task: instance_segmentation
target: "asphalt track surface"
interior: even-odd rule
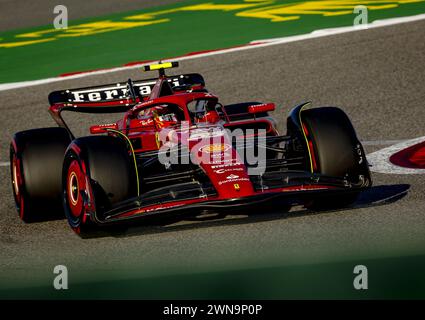
[[[65,264],[72,273],[109,274],[116,272],[117,277],[125,278],[130,270],[137,270],[143,276],[205,272],[291,265],[316,264],[337,261],[361,261],[391,257],[417,256],[425,254],[425,184],[423,175],[405,175],[373,174],[374,186],[370,191],[365,192],[353,208],[317,214],[296,206],[288,213],[278,208],[270,212],[259,212],[253,215],[231,215],[221,219],[197,219],[156,226],[136,226],[123,233],[92,239],[82,240],[70,230],[66,220],[57,220],[26,225],[19,220],[13,204],[8,167],[0,167],[0,283],[11,283],[15,286],[25,286],[28,280],[38,284],[52,276],[53,266]],[[311,100],[315,106],[326,105],[341,106],[350,116],[361,140],[373,141],[409,139],[424,135],[425,101],[425,21],[392,26],[185,61],[179,71],[184,72],[198,72],[204,75],[209,90],[217,94],[225,104],[253,100],[275,102],[278,107],[274,114],[283,132],[286,116],[291,107],[303,101]],[[131,70],[21,89],[0,92],[0,162],[8,161],[8,142],[13,133],[20,130],[54,125],[47,112],[47,94],[53,90],[106,83],[141,77],[140,71]],[[87,128],[94,120],[83,115],[69,118],[78,135],[88,134]],[[367,152],[375,151],[383,146],[367,145]]]
[[[70,21],[78,19],[87,18],[134,10],[136,10],[175,3],[180,0],[116,0],[62,0],[64,1],[48,0],[37,1],[29,0],[0,0],[0,31],[4,31],[22,28],[33,27],[44,25],[52,24],[56,14],[53,13],[55,6],[60,4],[66,6],[68,10],[68,17]]]

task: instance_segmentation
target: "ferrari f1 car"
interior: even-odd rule
[[[82,236],[96,229],[151,216],[186,214],[212,211],[259,208],[266,204],[278,202],[303,205],[311,209],[347,206],[354,202],[361,191],[371,186],[371,177],[363,148],[348,117],[341,109],[334,107],[309,108],[307,102],[297,106],[288,113],[286,135],[279,135],[274,119],[268,114],[276,108],[272,103],[243,103],[222,105],[217,96],[207,91],[203,77],[199,74],[165,75],[165,69],[178,66],[175,62],[161,63],[144,67],[145,71],[159,70],[159,78],[119,83],[94,87],[56,91],[49,94],[50,112],[58,127],[27,130],[14,134],[10,149],[11,177],[17,210],[23,221],[34,221],[51,212],[63,212],[73,230]],[[75,138],[60,114],[64,111],[91,113],[123,113],[122,117],[115,123],[90,126],[90,136]],[[255,164],[248,158],[249,154],[256,159]]]

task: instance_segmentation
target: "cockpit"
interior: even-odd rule
[[[191,116],[193,123],[217,123],[220,119],[220,114],[222,107],[218,102],[216,98],[202,98],[200,99],[196,99],[192,101],[187,104],[188,110]]]
[[[142,121],[146,123],[150,123],[154,124],[156,128],[162,128],[171,126],[176,125],[185,120],[184,112],[177,104],[167,103],[160,103],[162,104],[157,104],[150,107],[142,110],[138,113],[137,118]]]
[[[147,124],[155,125],[156,128],[161,128],[168,127],[180,124],[183,121],[188,121],[185,116],[185,111],[179,105],[171,103],[158,103],[142,110],[137,115],[137,119]],[[187,103],[187,110],[192,124],[203,123],[217,123],[221,118],[220,114],[222,106],[218,102],[216,98],[199,98],[191,101]]]

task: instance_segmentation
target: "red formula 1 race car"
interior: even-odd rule
[[[22,220],[33,221],[50,212],[64,212],[73,230],[81,235],[85,235],[96,229],[153,215],[158,216],[198,213],[205,210],[257,210],[261,206],[279,201],[288,204],[302,204],[311,209],[346,206],[353,203],[362,190],[371,186],[371,177],[363,148],[348,117],[341,109],[334,107],[307,108],[308,102],[291,109],[287,121],[286,135],[279,134],[274,121],[268,114],[276,108],[272,103],[245,103],[222,105],[217,97],[206,90],[203,77],[199,74],[165,75],[165,68],[177,67],[177,63],[168,62],[144,67],[146,71],[159,70],[159,78],[53,92],[49,95],[50,113],[60,127],[36,129],[15,133],[10,148],[11,174],[16,207]],[[75,138],[60,114],[64,111],[91,113],[124,113],[116,123],[95,125],[90,128],[91,136]]]

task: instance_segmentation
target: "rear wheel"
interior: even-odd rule
[[[304,132],[308,141],[311,159],[311,163],[308,169],[314,172],[329,176],[344,178],[349,182],[358,186],[367,186],[371,184],[370,174],[364,150],[348,117],[341,109],[334,107],[323,107],[321,108],[309,109],[301,112],[302,123]],[[311,201],[307,206],[309,209],[328,209],[348,206],[356,201],[360,191],[354,191],[331,196],[321,196]]]
[[[26,222],[45,220],[63,215],[61,200],[62,183],[61,178],[62,167],[65,151],[70,142],[70,138],[67,130],[60,128],[43,128],[24,131],[16,133],[12,140],[10,148],[10,161],[12,188],[17,210],[21,219]]]
[[[64,208],[69,224],[76,233],[82,236],[89,236],[96,230],[94,220],[103,218],[105,212],[112,208],[117,203],[137,195],[137,180],[135,171],[134,162],[130,157],[125,143],[118,138],[107,136],[99,136],[97,137],[85,137],[74,140],[66,152],[62,174],[63,180],[63,198]]]

